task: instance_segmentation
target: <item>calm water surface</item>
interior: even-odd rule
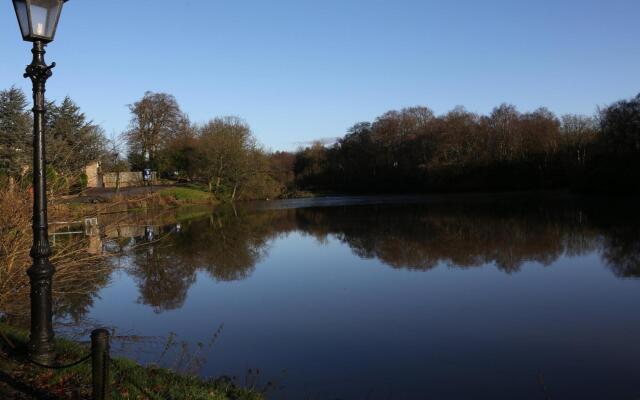
[[[120,334],[146,336],[140,343],[125,342],[116,348],[143,362],[153,362],[205,376],[229,376],[261,387],[272,380],[277,388],[268,393],[275,399],[541,399],[549,398],[640,399],[640,280],[640,222],[633,206],[595,201],[468,197],[458,198],[335,198],[264,203],[207,212],[183,211],[137,217],[128,225],[109,232],[99,246],[124,249],[109,285],[100,291],[86,317],[116,328]]]

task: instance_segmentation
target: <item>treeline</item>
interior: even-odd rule
[[[295,152],[269,152],[258,143],[249,125],[238,117],[216,117],[205,123],[193,124],[171,94],[149,92],[130,106],[131,118],[128,129],[117,138],[107,140],[101,127],[89,121],[76,104],[68,96],[60,103],[50,102],[46,122],[50,188],[60,191],[72,191],[85,185],[84,167],[91,161],[100,161],[103,172],[139,171],[148,168],[158,172],[162,179],[194,183],[224,199],[259,199],[295,196],[298,191],[324,192],[391,193],[450,191],[496,191],[570,188],[581,192],[640,192],[640,97],[620,101],[602,109],[594,116],[566,115],[559,117],[545,108],[523,113],[511,105],[500,105],[488,115],[475,114],[459,107],[443,115],[436,115],[427,107],[414,107],[385,113],[374,121],[357,123],[333,145],[327,146],[318,143]],[[14,87],[0,92],[0,182],[30,182],[32,118],[23,92]]]
[[[296,153],[294,166],[296,183],[301,188],[318,191],[364,192],[495,191],[571,188],[581,191],[616,192],[640,192],[640,96],[633,99],[620,101],[601,110],[593,117],[574,115],[557,116],[545,108],[523,114],[511,105],[501,105],[488,115],[478,115],[459,107],[439,117],[423,106],[388,112],[373,121],[355,124],[345,136],[329,147],[317,143]]]

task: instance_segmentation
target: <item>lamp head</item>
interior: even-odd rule
[[[53,41],[63,5],[68,0],[13,0],[13,4],[21,31],[24,40],[32,42],[39,41],[46,43]]]

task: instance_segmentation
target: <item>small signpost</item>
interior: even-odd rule
[[[143,181],[145,186],[151,186],[152,180],[152,174],[151,169],[144,169],[143,172]]]

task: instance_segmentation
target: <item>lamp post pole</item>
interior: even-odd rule
[[[54,335],[52,323],[52,281],[55,270],[49,259],[51,252],[48,236],[45,136],[45,88],[47,79],[52,76],[52,69],[56,64],[47,65],[44,58],[46,44],[53,41],[63,6],[67,0],[12,0],[23,40],[33,43],[33,58],[31,64],[27,66],[24,77],[31,79],[33,87],[33,112],[34,116],[33,129],[33,243],[30,253],[33,263],[27,272],[30,280],[31,322],[30,339],[28,347],[29,355],[33,361],[46,365],[52,365],[55,359],[54,344]]]
[[[52,75],[51,69],[55,66],[55,62],[49,66],[45,63],[45,44],[41,41],[34,41],[32,50],[33,56],[32,63],[27,66],[24,77],[31,79],[33,86],[33,110],[34,117],[33,132],[33,243],[30,254],[34,262],[27,272],[30,278],[31,290],[30,294],[31,306],[31,335],[28,349],[30,356],[34,361],[46,365],[52,365],[55,358],[54,347],[54,335],[52,323],[52,281],[55,269],[49,260],[51,252],[48,236],[45,139],[44,135],[45,125],[45,88],[47,79]]]

